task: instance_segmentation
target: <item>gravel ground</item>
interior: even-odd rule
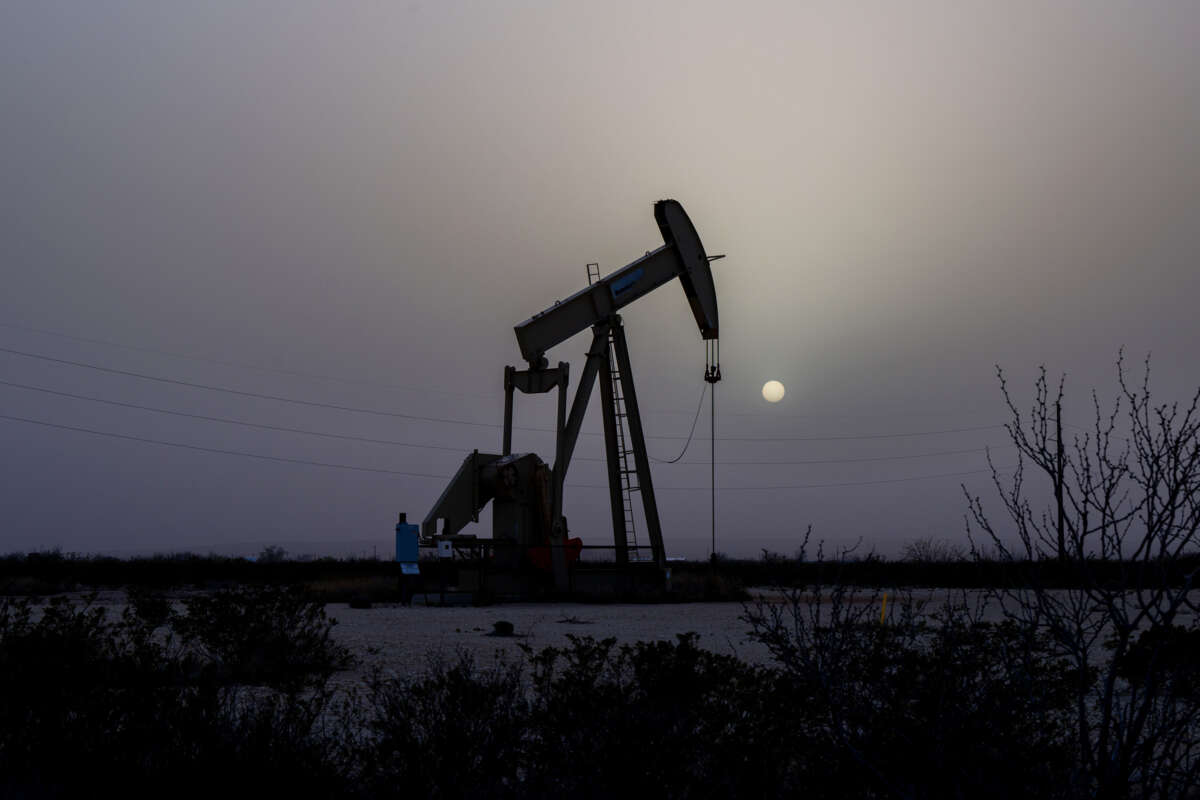
[[[378,604],[369,609],[351,609],[346,603],[326,604],[326,614],[337,622],[332,631],[333,638],[350,649],[357,661],[355,667],[334,677],[334,683],[343,686],[357,684],[374,666],[397,675],[419,674],[433,658],[453,658],[460,650],[472,654],[479,664],[493,664],[498,658],[517,659],[522,655],[518,645],[524,644],[536,648],[568,645],[568,635],[616,638],[619,644],[654,640],[673,641],[677,634],[695,631],[700,635],[699,646],[759,663],[770,659],[764,647],[748,639],[749,626],[738,618],[745,612],[740,602],[672,604],[617,604],[545,603],[505,604],[485,607],[457,606],[442,607]],[[119,617],[127,604],[124,591],[98,591],[93,603],[106,609],[110,619]],[[515,635],[507,637],[489,635],[498,621],[511,621]],[[86,593],[71,593],[72,600],[82,602]],[[191,592],[171,593],[178,600]]]
[[[568,645],[568,636],[614,637],[619,644],[641,641],[673,641],[679,633],[698,632],[700,646],[718,653],[734,655],[750,663],[767,663],[771,660],[766,648],[749,637],[750,626],[740,618],[746,613],[743,602],[716,602],[712,603],[646,604],[516,603],[482,607],[377,606],[356,611],[343,604],[326,605],[327,614],[338,621],[332,633],[360,659],[357,667],[339,679],[353,682],[375,666],[398,675],[419,673],[433,657],[454,657],[460,650],[472,654],[479,664],[494,663],[497,658],[519,659],[521,643],[536,648]],[[934,610],[945,596],[945,589],[913,589],[913,599],[927,602],[926,610]],[[489,636],[498,621],[512,622],[514,637]],[[782,599],[777,591],[751,590],[752,594],[774,602]],[[879,598],[866,591],[853,599],[856,603],[878,604]]]
[[[361,663],[339,679],[354,681],[375,666],[399,675],[419,673],[432,657],[454,657],[460,650],[472,654],[479,664],[493,663],[498,658],[517,659],[522,655],[518,645],[524,644],[536,648],[567,645],[568,635],[617,638],[618,643],[674,639],[677,634],[693,631],[700,634],[699,644],[715,652],[733,654],[750,661],[763,662],[768,658],[765,648],[747,638],[749,626],[738,618],[744,613],[742,603],[723,603],[598,605],[578,604],[508,604],[486,607],[378,606],[357,611],[341,604],[327,606],[327,613],[338,622],[333,631],[334,637],[353,651]],[[488,635],[499,620],[513,623],[514,637]]]
[[[334,683],[342,687],[357,685],[374,667],[399,676],[420,674],[432,659],[452,659],[460,652],[470,653],[481,666],[501,659],[520,660],[522,643],[536,649],[568,645],[568,636],[614,637],[619,644],[656,640],[672,642],[679,633],[697,632],[699,645],[714,652],[733,655],[753,663],[767,663],[771,660],[764,646],[750,639],[743,602],[648,604],[519,603],[482,607],[460,606],[440,607],[381,604],[369,609],[351,609],[345,603],[327,604],[326,613],[338,622],[333,628],[333,638],[350,649],[358,663],[351,669],[335,676]],[[106,608],[111,616],[119,616],[126,605],[124,591],[100,591],[93,603]],[[914,589],[912,599],[925,602],[925,613],[934,612],[946,595],[945,589]],[[489,635],[498,621],[512,622],[514,636]],[[864,591],[854,602],[878,604],[879,598]],[[762,590],[753,593],[770,601],[781,600],[777,592]],[[983,617],[995,620],[1001,617],[998,607],[990,606]],[[890,597],[889,612],[897,598]],[[1178,621],[1186,625],[1190,614]]]

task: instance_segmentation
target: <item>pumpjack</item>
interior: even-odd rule
[[[570,537],[563,510],[564,483],[594,385],[599,380],[616,564],[623,567],[634,561],[651,561],[662,571],[666,556],[625,331],[618,310],[678,277],[703,339],[712,346],[718,338],[718,309],[710,262],[722,256],[708,257],[693,225],[679,201],[662,199],[654,204],[654,215],[664,244],[603,278],[589,265],[589,286],[520,323],[514,329],[525,368],[504,367],[505,402],[501,453],[471,452],[422,523],[421,534],[426,544],[441,543],[448,548],[464,538],[458,533],[491,501],[493,505],[492,561],[495,567],[551,572],[556,591],[570,592],[572,569],[583,543]],[[534,453],[512,453],[513,393],[540,394],[557,390],[556,444],[552,468]],[[593,333],[578,386],[568,414],[569,363],[561,362],[550,368],[546,352],[589,327]],[[634,537],[633,497],[640,494],[649,542],[648,560]],[[720,379],[719,365],[709,360],[704,379],[712,384]]]

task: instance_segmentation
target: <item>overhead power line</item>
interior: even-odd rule
[[[923,431],[877,434],[864,434],[828,436],[813,436],[791,437],[782,436],[760,437],[717,437],[717,441],[760,442],[816,442],[839,441],[874,440],[907,438],[998,429],[1003,429],[1003,424],[976,426]],[[646,437],[650,438],[684,438],[682,437]]]
[[[415,387],[370,380],[338,377],[311,372],[269,367],[234,360],[222,359],[182,353],[151,347],[134,345],[98,338],[79,336],[41,328],[0,321],[0,327],[26,331],[73,341],[175,358],[272,374],[350,385],[366,386],[405,391],[442,394],[493,400],[499,395],[499,391],[492,395],[477,393],[457,392],[426,387]]]
[[[154,347],[124,343],[101,338],[83,336],[37,327],[7,322],[0,322],[0,327],[35,333],[67,340],[98,345],[135,352],[140,352],[205,363],[285,376],[302,378],[354,386],[367,386],[419,393],[430,393],[489,400],[497,400],[499,392],[491,394],[462,392],[433,388],[426,386],[415,387],[365,379],[356,379],[333,376],[313,372],[270,367],[229,359],[224,359],[177,352]],[[831,418],[858,419],[852,415],[806,414],[788,414],[777,411],[767,412],[725,412],[725,416],[780,419],[827,419]],[[685,410],[644,409],[643,413],[686,416],[693,413]],[[937,412],[927,411],[917,414],[907,413],[903,416],[928,416]],[[682,439],[686,437],[672,437]]]
[[[85,362],[48,356],[10,348],[0,347],[1,352],[44,361],[166,384],[311,407],[385,417],[498,429],[501,425],[451,418],[437,417],[357,407],[247,391],[102,366]],[[807,442],[868,440],[906,438],[987,430],[1002,429],[1002,424],[911,432],[825,436],[718,437],[717,441],[762,442]],[[680,440],[690,437],[673,435],[647,435],[647,439]],[[554,429],[514,426],[514,430],[555,433]],[[580,435],[602,436],[602,433],[584,432]]]
[[[868,457],[774,461],[740,460],[717,461],[717,465],[753,465],[757,466],[788,465],[819,465],[875,462],[899,460],[908,460],[929,457],[978,453],[986,452],[988,447],[926,452],[913,454]],[[685,465],[708,466],[710,462],[704,461],[676,462]],[[991,450],[1007,449],[1016,446],[1011,444],[991,445]]]
[[[198,414],[78,394],[7,381],[0,380],[0,385],[119,407],[146,411],[174,416],[273,431],[292,433],[333,439],[416,448],[462,452],[463,448],[457,447],[420,444],[402,441],[335,433],[251,422],[229,418]]]
[[[127,370],[119,369],[13,349],[0,347],[0,351],[25,357],[139,379],[240,396],[319,408],[387,417],[492,428],[497,428],[502,426],[459,419],[435,417],[363,408],[235,389],[196,382],[158,376]],[[551,429],[517,428],[521,430],[541,431]]]
[[[179,417],[272,431],[357,442],[462,453],[463,447],[423,444],[397,440],[267,424],[216,416],[181,411],[80,394],[9,381],[0,380],[0,385],[57,396],[118,407],[144,411]],[[776,461],[741,460],[717,461],[718,465],[747,465],[751,466],[794,465],[818,465],[903,460],[950,455],[981,453],[987,449],[983,447],[899,455],[870,457]],[[658,463],[708,466],[708,462],[690,462],[655,459]],[[605,458],[578,456],[574,460],[597,462],[605,462]],[[997,449],[1014,445],[999,445]]]
[[[904,477],[900,478],[849,482],[806,484],[748,486],[717,486],[717,492],[809,489],[851,487],[897,483],[987,473],[992,472],[991,468]],[[711,487],[707,486],[679,487],[660,487],[656,486],[654,490],[675,491],[710,491]],[[1001,471],[1013,468],[1015,464],[997,468]],[[607,488],[607,486],[599,487],[588,486],[588,488]]]
[[[277,456],[202,446],[110,432],[75,426],[71,426],[9,415],[0,415],[0,419],[4,419],[48,427],[85,433],[119,439],[204,452],[279,462],[369,472],[427,478],[444,479],[452,476],[383,469]]]
[[[210,453],[283,463],[442,480],[454,477],[450,475],[422,473],[269,455],[245,451],[224,449],[111,432],[38,420],[12,415],[0,414],[0,419],[111,438]],[[913,481],[984,473],[991,469],[973,470],[867,481],[811,484],[771,485],[731,487],[718,487],[718,491],[788,490],[861,486]],[[710,486],[690,486],[668,487],[655,487],[663,491],[710,491]],[[567,484],[571,488],[608,489],[606,484]]]

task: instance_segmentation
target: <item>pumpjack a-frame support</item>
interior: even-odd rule
[[[566,533],[565,519],[562,514],[563,487],[591,394],[599,377],[614,544],[617,564],[625,565],[630,561],[630,533],[625,500],[627,472],[635,472],[637,479],[636,491],[640,494],[654,563],[661,568],[665,565],[665,550],[627,342],[620,315],[613,314],[592,327],[593,337],[569,416],[564,420],[568,364],[562,362],[555,368],[518,370],[510,366],[505,371],[505,404],[503,455],[511,454],[513,392],[540,393],[559,387],[559,423],[556,430],[556,457],[552,472],[554,484],[552,518],[561,525],[552,541],[552,546],[560,547]],[[619,436],[623,418],[627,424],[636,468],[629,470],[621,454]],[[555,552],[556,578],[558,556]]]

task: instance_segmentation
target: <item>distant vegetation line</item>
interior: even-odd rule
[[[149,587],[154,588],[206,588],[235,584],[307,585],[330,602],[350,599],[351,593],[368,592],[376,602],[398,600],[399,563],[373,558],[317,558],[306,560],[280,558],[281,550],[267,548],[268,557],[253,561],[238,557],[181,553],[129,558],[67,554],[56,551],[0,555],[0,594],[52,594],[89,588]],[[768,551],[762,558],[671,562],[672,581],[714,577],[729,590],[712,599],[737,599],[744,596],[740,590],[751,587],[803,587],[835,575],[839,584],[873,587],[1003,588],[1034,585],[1073,589],[1086,579],[1078,564],[1054,560],[1016,561],[965,558],[949,561],[888,560],[874,556],[837,562],[800,560]],[[1142,562],[1090,560],[1086,580],[1134,589],[1163,578]],[[1185,555],[1169,566],[1168,581],[1183,586],[1200,564],[1200,552]],[[435,585],[443,572],[451,573],[459,566],[432,559],[422,561],[422,574]]]

